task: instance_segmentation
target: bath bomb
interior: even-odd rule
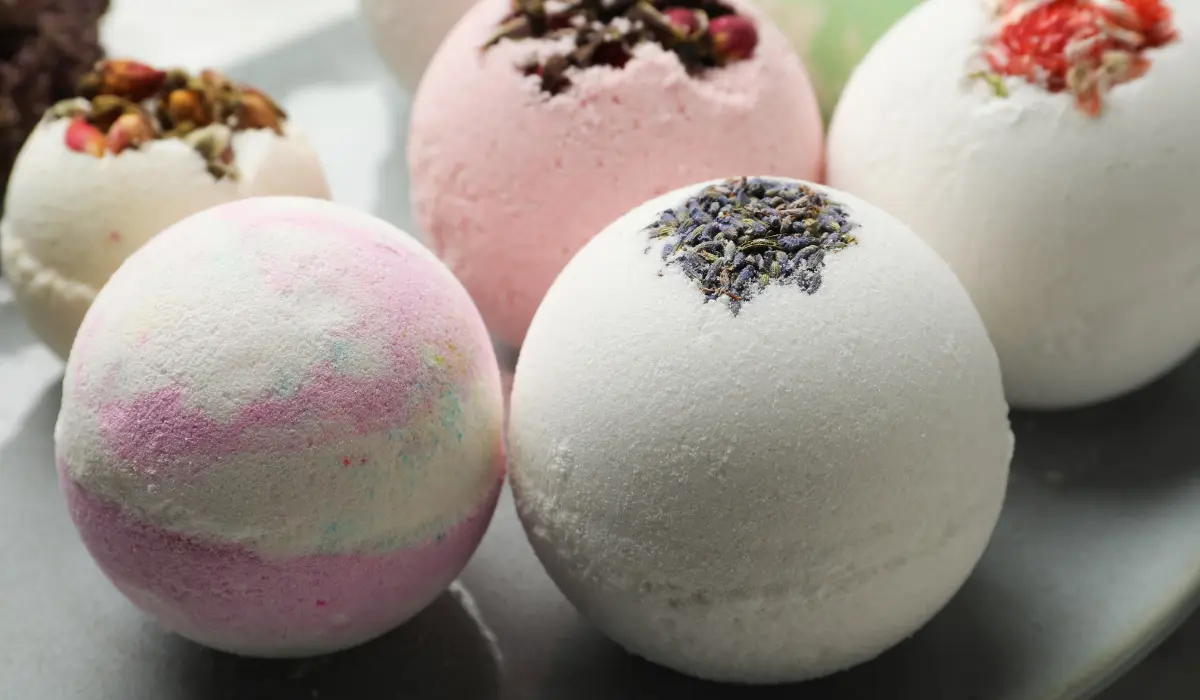
[[[180,70],[164,71],[127,60],[103,61],[83,79],[77,96],[52,106],[26,141],[14,165],[0,225],[0,256],[18,305],[31,329],[59,355],[66,358],[84,314],[113,271],[133,252],[159,232],[187,216],[216,205],[249,196],[288,195],[328,198],[329,190],[317,154],[276,105],[259,91],[235,83],[211,70],[195,76]]]
[[[792,42],[808,69],[819,99],[823,116],[828,120],[851,73],[873,45],[893,24],[923,0],[756,0],[758,4]]]
[[[503,413],[499,371],[485,327],[464,289],[435,257],[406,234],[365,214],[312,198],[271,197],[230,202],[182,220],[130,257],[102,290],[88,312],[67,365],[56,443],[60,482],[79,533],[100,568],[131,601],[167,628],[204,645],[244,655],[291,657],[334,651],[366,641],[405,621],[435,598],[463,568],[487,528],[504,476]]]
[[[519,347],[538,304],[559,271],[591,236],[624,212],[657,195],[700,180],[758,171],[812,179],[821,172],[823,137],[818,107],[804,68],[781,33],[754,6],[740,0],[697,0],[648,3],[617,2],[598,13],[587,3],[568,9],[551,1],[548,14],[531,1],[513,11],[511,0],[483,0],[455,27],[434,58],[415,99],[408,150],[415,216],[432,246],[471,292],[494,336],[510,346]]]
[[[434,52],[450,30],[476,0],[358,0],[360,14],[367,26],[373,45],[386,65],[402,87],[410,91],[415,90]]]
[[[510,476],[521,520],[536,553],[567,598],[602,631],[631,652],[681,672],[712,680],[757,683],[801,681],[865,662],[914,632],[942,608],[976,566],[1000,513],[1013,446],[997,357],[969,297],[946,264],[905,225],[856,197],[816,185],[776,178],[707,182],[670,193],[632,210],[595,237],[563,270],[535,316],[517,366],[509,424]]]
[[[1052,409],[1083,406],[1125,394],[1161,376],[1193,352],[1200,340],[1200,243],[1189,186],[1200,158],[1194,115],[1200,104],[1195,78],[1200,59],[1200,3],[1125,0],[986,3],[982,0],[927,0],[879,42],[851,79],[831,126],[828,171],[830,184],[860,195],[911,225],[953,268],[977,304],[1000,357],[1009,402],[1021,408]]]

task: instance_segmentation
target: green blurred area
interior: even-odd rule
[[[828,123],[843,87],[855,68],[876,41],[899,19],[924,0],[757,0],[762,7],[788,37],[806,63],[816,89],[824,119]]]

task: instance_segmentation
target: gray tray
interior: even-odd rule
[[[1200,600],[1200,430],[1200,359],[1143,392],[1106,406],[1076,413],[1014,416],[1018,447],[1006,510],[982,565],[946,610],[917,635],[872,663],[822,681],[780,688],[750,689],[693,681],[628,656],[579,618],[540,570],[505,495],[485,542],[457,585],[409,624],[370,644],[341,654],[303,661],[259,661],[212,652],[161,631],[132,608],[103,578],[78,541],[57,490],[51,434],[59,404],[60,365],[26,331],[0,281],[0,700],[273,700],[277,699],[634,700],[642,698],[856,700],[1076,700],[1092,697],[1160,643]],[[386,78],[357,23],[346,22],[231,72],[280,96],[323,153],[337,200],[372,211],[411,231],[403,150],[408,100]],[[1104,696],[1104,700],[1194,700],[1200,692],[1200,619]]]

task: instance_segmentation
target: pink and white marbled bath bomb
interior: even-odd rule
[[[504,475],[503,410],[499,370],[485,327],[464,289],[435,257],[406,234],[370,216],[323,201],[297,198],[260,198],[223,205],[185,219],[155,238],[121,267],[90,308],[69,359],[56,438],[60,480],[76,525],[93,557],[122,593],[168,628],[207,646],[252,656],[303,656],[346,648],[380,635],[420,611],[453,580],[476,548],[490,519]]]

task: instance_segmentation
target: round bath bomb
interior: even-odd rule
[[[68,362],[56,438],[60,479],[72,517],[88,549],[108,577],[133,603],[184,637],[221,650],[267,657],[301,656],[342,649],[372,638],[407,620],[436,597],[466,564],[489,522],[504,475],[503,414],[499,372],[485,327],[462,287],[435,257],[407,235],[367,215],[313,198],[257,198],[218,206],[177,223],[132,256],[101,291],[88,313]]]
[[[52,105],[24,145],[13,168],[0,227],[0,256],[18,305],[31,329],[59,355],[66,358],[85,312],[112,273],[133,252],[159,232],[187,216],[216,205],[249,196],[288,195],[328,198],[329,190],[317,154],[272,101],[257,90],[234,83],[212,70],[194,76],[180,70],[163,71],[125,59],[100,62],[81,82],[77,96]]]
[[[415,90],[434,52],[450,30],[476,0],[358,0],[360,14],[367,25],[371,39],[378,53],[401,86],[410,91]]]
[[[740,0],[676,0],[645,3],[614,2],[598,13],[589,2],[569,9],[552,1],[548,15],[530,1],[513,10],[511,0],[483,0],[455,27],[434,58],[416,96],[408,149],[415,216],[435,250],[470,290],[493,334],[509,346],[519,346],[540,300],[560,270],[591,236],[629,209],[657,195],[700,180],[757,171],[810,179],[820,174],[824,138],[815,98],[803,67],[780,32],[751,5]]]
[[[974,299],[998,351],[1010,403],[1022,408],[1053,409],[1086,405],[1127,393],[1162,375],[1192,353],[1200,339],[1200,240],[1191,212],[1193,194],[1180,183],[1192,180],[1200,155],[1193,113],[1200,105],[1194,79],[1200,60],[1200,2],[1055,0],[1051,2],[928,0],[880,41],[851,79],[831,126],[828,182],[866,198],[910,224],[953,268]]]
[[[534,320],[517,365],[509,428],[511,480],[521,520],[538,557],[569,600],[600,629],[635,654],[685,673],[712,680],[756,683],[799,681],[844,669],[874,657],[924,625],[958,589],[980,558],[1000,513],[1013,445],[996,355],[970,299],[945,263],[904,225],[856,197],[819,186],[774,178],[712,182],[678,190],[638,207],[599,234],[570,262],[548,293]]]

